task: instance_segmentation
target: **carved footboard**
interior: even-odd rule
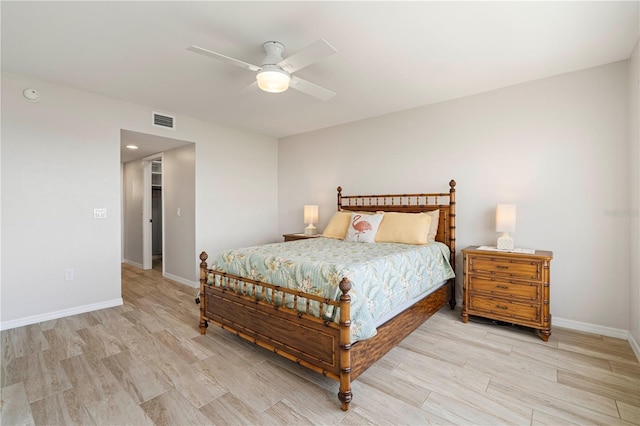
[[[206,262],[208,255],[203,251],[200,256],[200,333],[205,334],[208,323],[212,322],[244,339],[324,375],[340,382],[339,398],[342,403],[342,409],[346,411],[352,398],[350,382],[351,365],[350,348],[350,297],[348,293],[352,285],[345,277],[340,284],[341,295],[339,301],[324,299],[314,295],[209,269]],[[327,310],[339,308],[339,325],[332,321],[320,319]],[[311,303],[316,303],[319,308],[319,317],[311,315]],[[211,280],[216,284],[208,284]]]

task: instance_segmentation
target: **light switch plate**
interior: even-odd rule
[[[75,273],[74,269],[65,269],[64,272],[65,280],[70,281],[75,279]]]

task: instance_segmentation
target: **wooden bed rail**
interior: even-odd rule
[[[352,398],[351,387],[351,371],[350,298],[351,282],[344,277],[339,284],[340,294],[339,300],[331,300],[307,293],[210,269],[207,265],[208,254],[203,251],[200,255],[200,331],[204,336],[210,321],[246,340],[337,381],[340,383],[338,397],[342,404],[342,409],[346,411]],[[324,318],[325,305],[339,310],[338,323]],[[323,345],[311,346],[305,352],[299,349],[308,345],[308,340],[318,339]],[[311,301],[318,303],[318,316],[311,313]],[[287,323],[295,324],[297,333],[287,333]],[[246,314],[247,309],[251,309],[250,314]],[[306,345],[299,343],[306,340]]]

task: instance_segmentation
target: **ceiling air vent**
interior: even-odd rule
[[[153,121],[152,123],[154,126],[166,128],[175,129],[175,117],[164,114],[160,114],[153,111],[152,117],[153,115]]]

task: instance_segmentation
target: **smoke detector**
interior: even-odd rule
[[[22,95],[25,100],[29,102],[39,102],[41,98],[39,93],[38,91],[34,89],[28,88],[29,89],[25,89],[22,91]]]

